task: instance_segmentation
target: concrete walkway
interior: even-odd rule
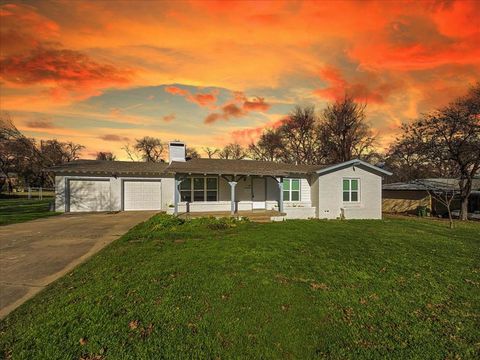
[[[76,266],[114,240],[118,238],[135,225],[150,218],[155,212],[145,211],[138,212],[67,214],[18,224],[14,224],[0,227],[0,318],[4,317],[10,312],[43,289],[47,285],[70,271]]]

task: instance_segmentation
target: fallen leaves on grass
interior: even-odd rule
[[[133,330],[137,329],[139,324],[139,321],[137,320],[132,320],[131,322],[130,320],[129,327],[132,331]]]
[[[480,282],[473,281],[469,279],[464,279],[466,283],[474,286],[480,286]]]
[[[151,323],[146,327],[141,328],[140,333],[140,334],[142,338],[146,338],[146,337],[150,336],[153,331],[154,325]]]
[[[192,323],[188,323],[187,326],[191,331],[194,334],[198,332],[198,329],[196,324]]]
[[[311,282],[310,287],[314,290],[326,290],[330,289],[327,287],[329,286],[324,283],[314,283],[316,282],[312,283]]]
[[[79,339],[79,344],[82,346],[86,345],[88,341],[87,340],[87,339],[83,337]]]

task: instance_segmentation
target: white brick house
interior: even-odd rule
[[[380,219],[382,202],[382,177],[391,173],[360,160],[354,160],[329,166],[321,165],[294,165],[271,162],[244,160],[197,159],[185,159],[185,144],[173,141],[170,145],[170,163],[155,163],[85,160],[75,161],[54,168],[56,187],[56,210],[66,212],[95,211],[163,210],[172,213],[230,211],[278,210],[284,218],[313,218]]]

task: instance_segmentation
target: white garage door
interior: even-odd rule
[[[69,180],[69,207],[71,212],[107,211],[110,210],[110,181],[84,180],[73,180]]]
[[[124,210],[161,210],[161,181],[124,181]]]

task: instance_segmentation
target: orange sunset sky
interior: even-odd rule
[[[179,139],[194,147],[222,146],[230,142],[249,143],[267,127],[275,126],[296,104],[314,104],[320,109],[347,91],[357,99],[368,103],[368,120],[380,137],[379,147],[385,147],[395,136],[401,123],[412,120],[421,113],[446,104],[451,99],[464,93],[480,76],[480,1],[321,1],[240,1],[29,1],[1,2],[1,110],[9,112],[16,124],[26,135],[41,139],[54,138],[73,141],[85,145],[84,158],[93,157],[97,151],[112,151],[121,159],[126,157],[120,147],[145,135],[159,137],[164,141]]]

